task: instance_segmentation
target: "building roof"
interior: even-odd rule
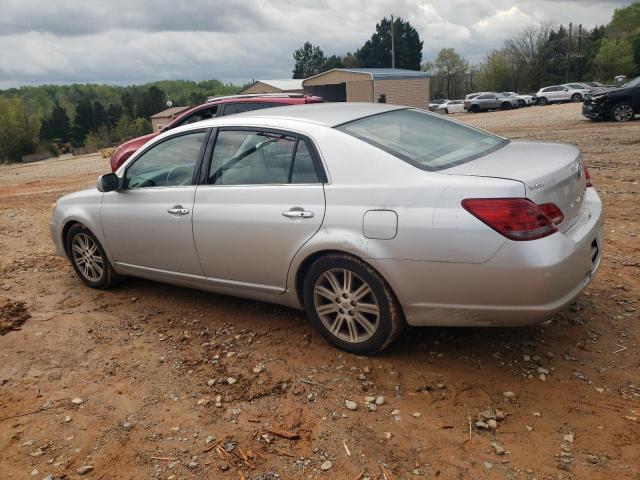
[[[303,79],[274,79],[268,80],[260,79],[255,83],[259,82],[271,86],[275,88],[283,91],[298,90],[302,90],[303,86],[302,85]]]
[[[307,78],[304,81],[321,76],[332,71],[339,71],[368,74],[374,80],[395,80],[402,79],[425,78],[431,77],[428,72],[403,69],[381,68],[336,68]]]
[[[180,113],[190,107],[172,107],[157,113],[151,116],[151,118],[170,118]]]

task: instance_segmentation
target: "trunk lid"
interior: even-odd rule
[[[562,144],[538,142],[511,142],[506,146],[487,155],[440,172],[445,174],[500,178],[519,181],[523,184],[525,197],[537,204],[554,203],[562,212],[565,218],[557,227],[562,232],[569,230],[578,219],[583,206],[586,183],[580,150],[576,146]],[[491,197],[490,190],[486,197]]]

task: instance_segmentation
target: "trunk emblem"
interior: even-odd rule
[[[544,187],[544,184],[539,183],[535,183],[537,184],[529,185],[528,188],[532,191],[537,190]]]

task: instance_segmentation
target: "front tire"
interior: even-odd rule
[[[119,282],[122,278],[113,269],[101,244],[89,229],[80,224],[75,224],[69,230],[66,241],[68,256],[77,275],[88,287],[99,289],[107,289]]]
[[[629,121],[633,119],[635,114],[634,113],[633,106],[628,102],[619,102],[612,107],[611,110],[610,118],[617,122],[624,122]]]
[[[405,323],[400,306],[394,294],[381,276],[371,267],[359,259],[343,254],[330,254],[320,258],[313,263],[305,275],[303,287],[304,304],[308,316],[314,325],[327,340],[338,348],[357,354],[371,354],[381,351],[393,342],[403,330]]]
[[[508,110],[512,108],[512,104],[508,102],[503,102],[501,105],[501,109],[504,110]]]

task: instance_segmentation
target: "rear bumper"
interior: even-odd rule
[[[410,325],[469,326],[508,326],[537,324],[548,319],[571,303],[590,282],[600,265],[603,243],[602,204],[595,190],[589,187],[581,217],[568,232],[559,232],[539,240],[521,242],[507,241],[491,260],[481,264],[392,260],[370,260],[371,264],[380,271],[390,284],[402,305],[406,320]]]

